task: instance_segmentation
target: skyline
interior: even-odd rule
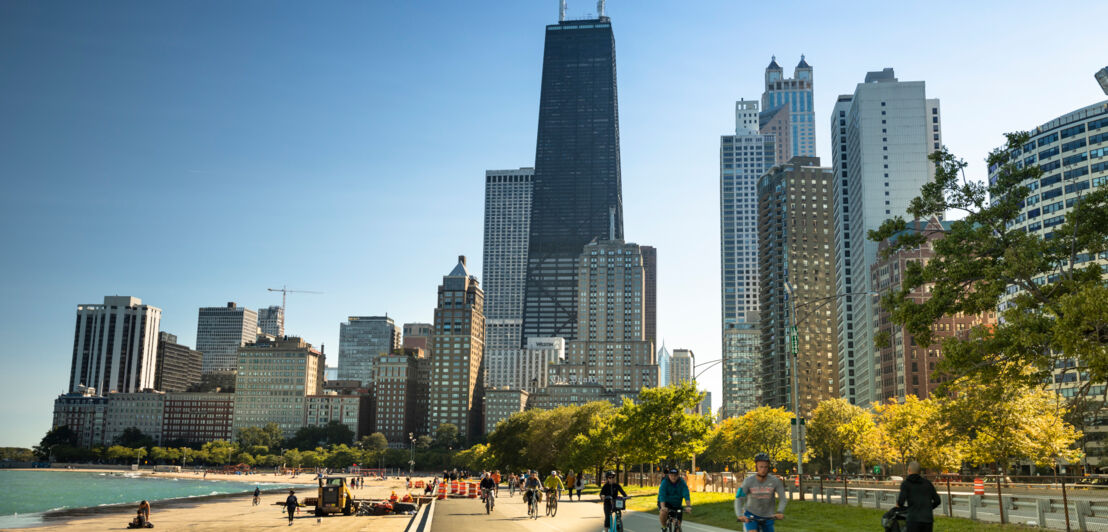
[[[78,3],[53,13],[38,3],[0,5],[1,79],[0,176],[4,176],[4,294],[0,322],[9,344],[2,358],[19,369],[5,373],[0,421],[9,429],[0,445],[35,445],[48,428],[53,398],[66,390],[76,307],[115,294],[137,297],[163,311],[162,329],[195,348],[197,309],[233,301],[254,310],[279,303],[268,287],[323,291],[324,295],[290,295],[286,331],[326,350],[337,366],[339,324],[349,316],[387,314],[399,323],[432,321],[437,285],[462,254],[480,272],[484,171],[534,165],[544,27],[557,21],[556,2],[536,2],[483,11],[445,1],[431,13],[410,6],[335,4],[327,11],[268,4],[262,17],[254,4],[147,5],[133,1],[109,13]],[[887,19],[861,18],[867,4],[846,10],[810,5],[812,25],[801,32],[755,26],[744,36],[740,60],[734,60],[734,21],[773,15],[764,5],[745,9],[714,1],[694,11],[658,2],[615,2],[607,4],[617,40],[624,213],[627,240],[659,248],[658,344],[694,350],[702,362],[719,359],[718,137],[733,131],[733,101],[760,97],[765,65],[773,54],[788,73],[804,53],[816,72],[816,141],[822,164],[830,164],[828,122],[835,97],[851,93],[867,72],[893,66],[901,80],[927,82],[927,96],[943,100],[943,142],[969,163],[969,176],[984,179],[983,157],[1011,130],[1029,128],[1104,98],[1092,75],[1105,64],[1096,25],[1108,6],[1089,1],[1080,20],[1022,22],[1019,6],[882,6]],[[867,19],[872,38],[838,43],[834,29]],[[937,37],[930,58],[920,53],[919,40],[942,28],[960,36]],[[701,376],[701,386],[721,398],[718,366]],[[1015,36],[1033,32],[1057,37],[1053,50]],[[965,49],[980,50],[967,66],[953,55]],[[419,19],[417,26],[378,24],[381,19]],[[927,28],[905,28],[904,20],[931,20]],[[587,16],[573,5],[569,17]],[[43,366],[19,364],[25,356]]]

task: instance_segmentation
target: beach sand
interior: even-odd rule
[[[294,519],[293,526],[288,525],[287,512],[275,503],[283,503],[287,493],[263,493],[258,507],[251,504],[252,494],[227,496],[199,502],[181,501],[166,502],[164,507],[153,501],[150,520],[155,526],[155,530],[212,531],[299,529],[308,527],[312,530],[331,531],[403,531],[411,519],[411,515],[365,516],[342,516],[341,514],[318,518],[312,514],[312,508],[302,507]],[[18,530],[46,531],[127,530],[126,525],[134,516],[135,508],[99,511],[92,515],[78,515],[70,517],[48,517],[44,526]],[[228,480],[259,483],[266,490],[264,483],[307,484],[304,488],[296,489],[298,498],[315,497],[317,485],[313,475],[303,474],[295,478],[270,475],[218,475],[208,474],[207,480]],[[352,490],[357,499],[385,499],[394,491],[401,497],[408,492],[402,479],[391,478],[384,481],[366,481],[366,487]],[[157,473],[152,476],[195,478],[204,476],[190,473]],[[422,493],[422,489],[411,490],[413,494]]]

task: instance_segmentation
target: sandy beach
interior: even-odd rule
[[[408,525],[411,515],[367,516],[348,516],[336,515],[319,518],[313,515],[311,508],[302,507],[290,528],[283,504],[287,493],[262,493],[260,506],[253,506],[250,494],[222,496],[202,501],[176,500],[163,503],[152,502],[150,521],[160,530],[217,531],[283,529],[310,527],[314,530],[343,531],[401,531]],[[77,513],[71,516],[52,516],[46,518],[44,526],[16,530],[55,531],[96,530],[127,530],[126,525],[134,517],[134,507],[92,510],[92,514]],[[317,484],[313,474],[302,474],[294,477],[270,474],[232,475],[208,474],[206,480],[225,480],[256,483],[265,491],[265,483],[304,484],[304,488],[296,489],[298,498],[315,497]],[[401,497],[409,491],[404,486],[404,479],[391,478],[384,481],[366,481],[365,487],[351,490],[358,499],[385,499],[394,491]],[[204,478],[202,474],[189,472],[175,473],[154,473],[144,471],[140,473],[157,477]],[[119,473],[118,469],[102,471]],[[413,495],[423,492],[412,489]]]

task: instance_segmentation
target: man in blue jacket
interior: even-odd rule
[[[658,505],[660,510],[659,517],[662,528],[665,529],[667,519],[670,509],[677,509],[677,519],[682,520],[682,502],[689,502],[683,507],[684,511],[691,512],[691,499],[688,487],[684,480],[680,477],[679,472],[675,467],[667,471],[666,477],[660,484],[658,496]]]

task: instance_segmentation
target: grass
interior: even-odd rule
[[[885,510],[806,501],[793,500],[788,503],[784,520],[777,523],[775,529],[784,532],[836,532],[846,530],[881,530],[881,517]],[[733,508],[734,495],[727,493],[697,493],[692,493],[693,511],[684,518],[688,521],[734,530],[740,530],[740,524],[736,521]],[[976,522],[966,519],[936,516],[934,529],[945,532],[985,532],[1023,530],[1030,530],[1029,527]],[[628,501],[628,509],[656,513],[656,500],[657,488],[641,488],[630,486],[625,488],[628,494],[636,496]]]

